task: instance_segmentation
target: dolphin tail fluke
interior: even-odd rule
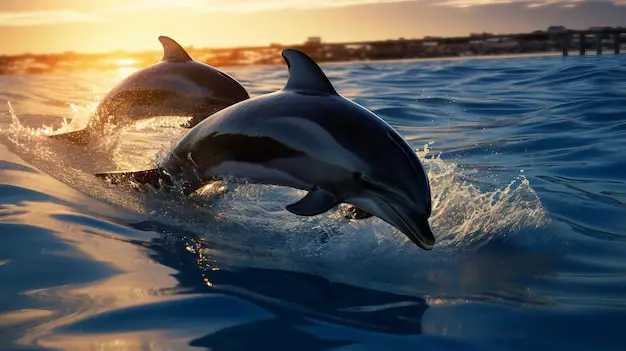
[[[143,185],[149,185],[155,188],[160,188],[165,184],[170,186],[173,185],[171,178],[160,169],[148,169],[150,170],[132,171],[110,172],[99,173],[93,174],[97,177],[108,181],[114,184],[130,184],[135,183]]]
[[[90,133],[86,128],[81,130],[73,131],[65,133],[49,135],[48,137],[52,139],[56,139],[61,140],[77,145],[85,145],[89,143],[90,137]]]

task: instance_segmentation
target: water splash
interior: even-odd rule
[[[13,107],[10,101],[6,101],[8,106],[12,124],[16,124],[14,125],[20,126],[21,124]]]
[[[240,225],[247,234],[245,238],[231,239],[231,244],[236,241],[247,250],[265,252],[270,248],[280,247],[300,258],[324,258],[325,263],[349,259],[353,264],[370,260],[372,255],[384,254],[403,255],[405,251],[414,249],[414,244],[398,230],[379,219],[353,220],[344,218],[341,208],[313,217],[303,217],[295,216],[284,210],[284,206],[294,202],[305,195],[304,191],[272,186],[223,182],[207,191],[205,200],[200,194],[197,201],[210,201],[212,210],[216,217]],[[515,234],[525,229],[537,228],[548,223],[549,218],[540,201],[527,179],[522,174],[506,184],[485,186],[479,178],[472,178],[473,171],[461,169],[454,162],[442,160],[439,155],[432,155],[427,143],[418,154],[423,161],[430,180],[433,203],[433,210],[430,221],[437,238],[436,250],[467,250],[489,242],[492,238]]]
[[[77,167],[93,165],[95,159],[104,164],[110,159],[109,154],[118,147],[120,133],[113,125],[105,127],[99,140],[88,147],[72,145],[47,138],[52,134],[59,134],[83,128],[90,117],[93,109],[88,107],[80,107],[73,104],[69,105],[74,115],[69,123],[65,117],[62,124],[58,129],[45,125],[38,127],[31,127],[23,124],[11,103],[7,101],[12,122],[6,128],[0,128],[0,135],[10,141],[9,145],[12,150],[32,161],[35,160],[60,162],[73,167]]]
[[[413,246],[410,240],[393,227],[376,218],[365,220],[350,220],[344,218],[341,210],[332,211],[324,215],[312,217],[297,217],[283,209],[285,205],[296,201],[305,194],[301,191],[273,186],[260,186],[231,181],[224,181],[204,188],[190,199],[184,199],[175,191],[176,195],[152,192],[153,201],[166,201],[168,205],[150,213],[167,221],[195,217],[191,229],[198,232],[207,232],[209,222],[212,239],[219,238],[217,222],[226,227],[241,227],[242,232],[254,227],[254,231],[236,240],[229,240],[229,244],[252,250],[265,251],[270,247],[281,247],[300,257],[333,257],[345,259],[348,254],[352,260],[365,259],[364,252],[396,251]],[[509,235],[526,228],[535,228],[548,223],[548,217],[526,176],[520,175],[506,184],[486,186],[483,178],[474,171],[460,168],[455,162],[443,160],[429,149],[432,142],[416,152],[427,170],[431,188],[433,209],[430,221],[437,239],[436,250],[462,249],[489,241],[492,237]],[[157,166],[184,132],[178,127],[182,119],[171,118],[142,121],[128,129],[129,133],[151,133],[159,136],[161,143],[153,145],[153,154],[146,158],[145,147],[134,153],[132,145],[126,150],[117,143],[109,141],[109,146],[110,170],[151,168]],[[9,129],[10,140],[24,152],[36,153],[39,163],[45,163],[50,174],[60,175],[68,181],[68,166],[81,168],[83,178],[91,178],[90,169],[67,161],[67,149],[61,149],[42,140],[40,131],[22,126],[16,113],[9,104],[13,122]],[[88,192],[94,192],[86,186],[94,181],[81,181],[75,177],[69,183]],[[90,150],[87,159],[92,160],[94,151]],[[74,106],[73,111],[85,111]]]
[[[462,169],[455,163],[442,160],[438,154],[427,158],[429,151],[427,143],[422,152],[417,152],[427,169],[428,175],[430,181],[433,206],[433,212],[430,219],[431,224],[441,245],[464,246],[486,241],[496,235],[504,235],[529,228],[537,228],[548,223],[549,218],[536,193],[532,188],[527,178],[522,173],[506,185],[485,185],[482,179],[475,178],[472,170]]]
[[[103,187],[97,192],[94,187],[103,186],[91,176],[92,172],[151,168],[157,166],[171,148],[187,131],[179,127],[185,118],[167,117],[143,120],[128,128],[103,135],[97,148],[86,149],[63,145],[47,140],[44,136],[83,128],[96,109],[99,101],[97,97],[87,105],[71,104],[71,121],[66,118],[58,129],[49,127],[31,128],[22,125],[13,107],[9,104],[12,123],[4,133],[15,146],[21,148],[21,154],[31,154],[49,173],[90,194],[97,193],[111,202],[125,204],[133,197],[134,208],[145,207],[142,211],[165,221],[185,222],[179,218],[194,219],[181,224],[196,232],[209,232],[212,239],[223,241],[215,231],[232,232],[223,228],[241,227],[243,233],[250,227],[255,230],[236,240],[229,239],[229,244],[260,252],[279,246],[300,257],[315,257],[365,259],[365,252],[398,252],[414,245],[403,234],[377,218],[357,221],[345,219],[339,210],[311,218],[297,217],[284,210],[286,204],[297,201],[304,193],[296,190],[267,186],[257,186],[227,182],[205,188],[189,200],[174,194],[151,193],[146,197],[128,194],[129,189],[118,190],[117,196],[112,196],[112,187]],[[428,172],[433,200],[433,211],[430,221],[437,238],[436,250],[462,249],[488,241],[495,236],[509,235],[525,228],[534,228],[546,223],[548,218],[536,194],[523,174],[507,183],[485,186],[483,176],[433,154],[429,148],[432,143],[416,151]],[[151,201],[164,201],[164,206],[147,205]]]

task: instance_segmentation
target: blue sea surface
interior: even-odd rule
[[[626,317],[626,56],[604,55],[339,63],[322,65],[339,92],[375,112],[391,124],[412,144],[428,172],[433,198],[431,224],[438,239],[433,251],[422,251],[398,231],[378,219],[346,220],[335,209],[314,218],[297,217],[283,208],[304,194],[287,188],[224,183],[213,184],[192,198],[151,190],[141,191],[110,185],[92,176],[93,172],[151,168],[187,130],[178,127],[182,118],[172,116],[142,122],[87,148],[46,139],[46,133],[80,128],[93,112],[99,98],[132,70],[0,76],[0,350],[344,350],[623,350]],[[287,78],[286,66],[226,68],[255,96],[281,89]],[[345,133],[358,134],[358,125]]]

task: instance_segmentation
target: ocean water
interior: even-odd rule
[[[46,133],[77,128],[84,124],[102,96],[131,70],[10,76],[0,76],[0,350],[512,350],[623,350],[623,331],[626,314],[626,56],[534,57],[332,64],[322,65],[339,92],[381,115],[411,143],[429,173],[433,197],[432,225],[438,239],[434,251],[423,251],[390,226],[375,218],[361,221],[344,220],[334,211],[308,219],[291,215],[283,208],[304,193],[284,188],[220,183],[191,198],[111,186],[92,176],[92,172],[152,167],[187,130],[175,127],[183,121],[175,116],[142,122],[91,147],[69,146],[45,139]],[[225,69],[256,95],[279,90],[288,78],[285,66]]]

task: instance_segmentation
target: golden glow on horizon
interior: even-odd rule
[[[271,43],[301,44],[310,36],[320,36],[323,40],[332,42],[380,40],[429,36],[459,36],[477,32],[509,33],[544,29],[551,25],[559,24],[583,27],[609,25],[619,25],[626,16],[626,2],[622,0],[331,0],[110,0],[106,3],[80,0],[30,0],[21,2],[0,2],[0,37],[9,38],[0,49],[0,54],[43,53],[74,51],[89,53],[103,53],[117,50],[138,51],[161,49],[157,39],[160,34],[170,36],[185,46],[204,47],[227,47],[267,45]]]
[[[124,67],[133,66],[137,64],[137,60],[133,59],[125,58],[120,58],[122,59],[117,59],[116,58],[115,63],[117,66]]]

